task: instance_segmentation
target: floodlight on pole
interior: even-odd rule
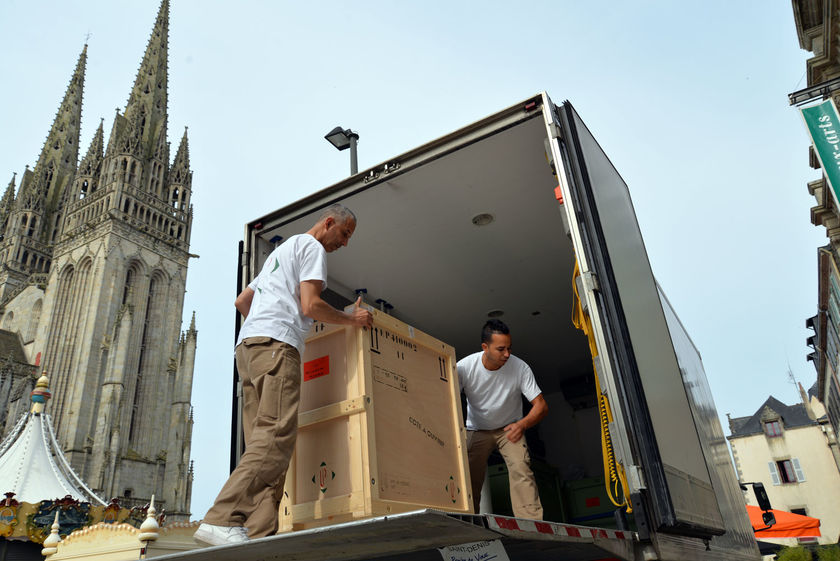
[[[334,147],[340,151],[350,148],[351,170],[351,175],[355,175],[358,171],[357,156],[357,143],[359,134],[349,129],[344,129],[339,126],[329,132],[325,137]]]

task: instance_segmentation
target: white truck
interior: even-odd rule
[[[575,479],[614,477],[613,498],[632,507],[632,516],[589,520],[561,508],[550,523],[521,520],[499,514],[457,515],[425,510],[280,535],[243,545],[194,551],[181,557],[218,560],[299,559],[341,560],[383,558],[410,561],[490,557],[499,553],[479,547],[501,547],[511,560],[757,560],[759,554],[699,354],[652,273],[627,186],[569,102],[554,104],[544,92],[376,166],[247,224],[241,255],[241,283],[251,280],[277,242],[308,229],[320,209],[339,201],[358,214],[358,227],[347,249],[330,255],[328,299],[337,307],[354,301],[356,289],[366,288],[368,302],[391,308],[396,317],[454,346],[460,357],[479,349],[479,330],[487,317],[500,317],[511,326],[515,353],[531,364],[551,410],[536,430],[534,455],[556,472],[560,487],[573,485]],[[589,320],[589,336],[574,327],[571,316],[576,308]],[[488,542],[459,556],[445,547],[469,542]],[[613,464],[604,476],[604,447]]]

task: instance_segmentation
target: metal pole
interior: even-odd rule
[[[357,143],[358,135],[351,132],[350,137],[350,155],[351,175],[355,175],[358,171],[357,154]]]

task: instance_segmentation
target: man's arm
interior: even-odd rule
[[[304,281],[300,283],[301,307],[303,314],[317,321],[334,324],[352,325],[360,327],[372,327],[372,314],[367,310],[361,307],[361,297],[356,301],[354,309],[348,313],[335,309],[320,297],[322,286],[321,281]]]
[[[548,411],[548,406],[542,394],[538,394],[531,402],[532,407],[527,415],[521,419],[504,427],[507,439],[511,442],[518,442],[523,435],[525,430],[534,426],[540,422],[546,415]]]
[[[250,287],[246,287],[237,297],[235,301],[235,307],[243,316],[247,318],[255,292]]]

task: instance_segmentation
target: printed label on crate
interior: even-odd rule
[[[425,427],[422,422],[413,417],[409,416],[408,421],[411,426],[420,431],[427,437],[432,441],[437,444],[441,447],[445,447],[445,441],[443,440],[429,428]]]
[[[388,491],[392,496],[407,497],[413,496],[413,490],[410,476],[402,476],[390,474],[384,474],[380,479],[380,492]]]
[[[408,382],[406,377],[393,371],[388,370],[377,365],[373,365],[373,378],[375,382],[379,383],[403,392],[408,392]]]
[[[325,356],[314,359],[304,363],[303,372],[303,377],[304,381],[308,381],[330,374],[329,355],[325,355]]]
[[[461,491],[456,482],[454,476],[450,476],[445,488],[453,504],[457,503],[457,499],[461,492]]]
[[[493,540],[491,541],[472,542],[459,545],[443,547],[438,549],[444,561],[510,561],[508,556],[500,540]]]
[[[327,466],[326,462],[321,462],[320,466],[312,478],[313,484],[317,485],[322,493],[326,493],[328,485],[335,478],[336,474]]]

